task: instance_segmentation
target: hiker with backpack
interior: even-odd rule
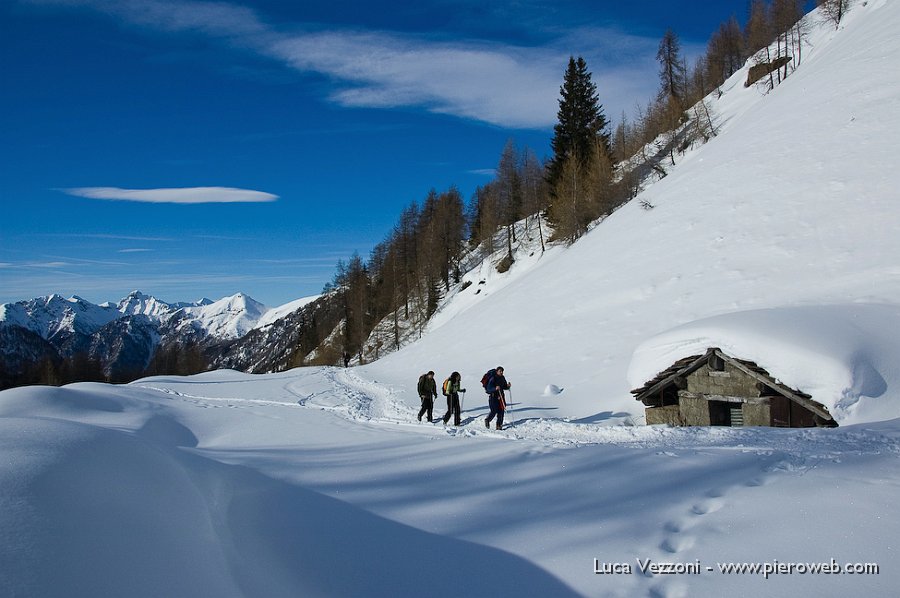
[[[448,410],[442,419],[445,425],[449,420],[452,413],[454,417],[454,425],[459,427],[461,418],[461,409],[459,397],[459,392],[466,393],[465,389],[461,389],[461,375],[454,371],[444,382],[442,386],[442,392],[447,399]]]
[[[501,365],[496,368],[488,371],[482,379],[483,386],[489,395],[490,414],[485,420],[485,425],[489,430],[491,422],[496,415],[497,418],[496,429],[501,430],[503,425],[504,413],[506,409],[505,390],[511,389],[511,385],[506,379],[504,375],[504,369]]]
[[[422,421],[422,416],[427,413],[427,422],[433,422],[433,406],[434,400],[437,396],[435,379],[434,381],[434,371],[430,371],[425,374],[421,375],[418,380],[417,391],[420,397],[422,406],[418,415],[418,421]]]

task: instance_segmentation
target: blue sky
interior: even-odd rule
[[[380,3],[344,0],[289,2],[272,0],[204,2],[192,0],[0,0],[0,303],[54,293],[75,294],[96,302],[116,300],[136,288],[168,301],[221,297],[242,291],[271,306],[316,293],[331,279],[336,261],[357,251],[363,256],[388,233],[404,205],[423,199],[430,189],[457,185],[466,198],[488,179],[508,138],[547,156],[562,75],[570,54],[586,57],[608,117],[615,120],[649,98],[657,84],[655,52],[664,30],[673,27],[689,55],[697,55],[719,23],[735,13],[743,23],[747,1],[692,2],[430,1]]]

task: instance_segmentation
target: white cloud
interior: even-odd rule
[[[375,108],[420,107],[430,111],[512,128],[548,128],[555,123],[559,90],[569,55],[583,55],[592,70],[608,117],[633,111],[636,102],[646,102],[655,87],[655,56],[657,41],[607,28],[581,28],[560,34],[557,40],[539,48],[468,41],[456,43],[437,42],[426,38],[381,32],[327,31],[283,31],[263,21],[253,9],[224,2],[157,0],[26,0],[34,3],[85,6],[137,25],[173,32],[196,32],[223,39],[233,45],[278,60],[301,72],[315,72],[332,78],[335,88],[329,98],[341,106]]]
[[[129,249],[124,249],[118,250],[118,253],[138,253],[149,252],[153,251],[153,250],[146,248],[127,248]]]
[[[60,190],[72,196],[94,199],[120,201],[187,204],[212,203],[272,202],[278,199],[277,195],[258,191],[225,187],[162,188],[156,189],[125,189],[113,187],[86,187],[64,189]]]
[[[568,55],[553,50],[470,43],[449,44],[379,33],[322,32],[284,37],[271,43],[266,51],[298,70],[319,72],[333,77],[341,87],[331,95],[332,99],[343,106],[386,108],[405,106],[422,106],[433,111],[510,127],[546,127],[554,123],[559,82]]]

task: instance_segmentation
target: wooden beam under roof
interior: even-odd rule
[[[774,389],[788,398],[801,405],[820,417],[827,421],[833,421],[832,416],[818,403],[800,395],[786,386],[774,380],[774,378],[768,377],[756,372],[739,361],[728,356],[719,349],[710,349],[728,363],[760,382]]]

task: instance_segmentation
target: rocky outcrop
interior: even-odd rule
[[[751,66],[748,73],[748,77],[743,87],[749,87],[767,75],[786,65],[792,60],[792,56],[782,56],[771,62],[763,62]]]

